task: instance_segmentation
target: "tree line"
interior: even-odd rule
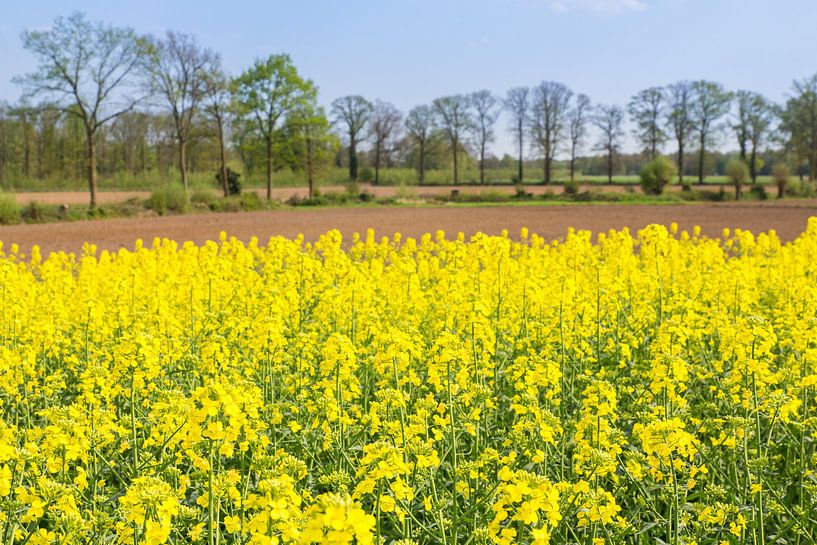
[[[571,182],[576,178],[578,158],[589,151],[600,153],[609,182],[619,157],[628,119],[646,162],[670,150],[676,164],[679,184],[691,187],[686,173],[695,169],[699,184],[705,180],[705,160],[727,134],[755,182],[759,173],[762,153],[790,164],[813,180],[817,169],[817,75],[795,82],[785,103],[779,105],[761,94],[743,90],[732,92],[713,81],[682,81],[637,92],[626,106],[598,103],[558,82],[546,81],[530,87],[513,87],[503,97],[486,90],[437,98],[404,113],[389,102],[352,95],[336,98],[327,110],[318,103],[318,86],[300,74],[286,53],[258,59],[234,78],[225,73],[219,54],[201,44],[191,35],[170,31],[161,37],[137,34],[135,30],[89,21],[81,12],[57,19],[49,30],[22,32],[23,47],[38,60],[35,71],[15,78],[24,94],[16,105],[0,104],[0,181],[5,188],[12,176],[41,179],[56,176],[87,179],[91,206],[95,206],[99,174],[144,173],[175,167],[185,190],[190,189],[189,172],[214,168],[226,196],[230,157],[239,158],[246,172],[263,172],[269,199],[276,171],[284,167],[302,173],[311,191],[317,176],[330,165],[347,166],[349,180],[359,180],[362,158],[373,171],[373,183],[379,184],[383,167],[412,165],[421,184],[429,168],[452,168],[452,183],[459,183],[462,161],[476,161],[480,183],[486,181],[486,168],[497,161],[491,151],[502,116],[514,143],[517,181],[523,181],[532,156],[540,166],[542,182],[551,184],[557,163],[565,165]]]

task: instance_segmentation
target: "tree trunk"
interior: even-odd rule
[[[217,126],[217,134],[219,142],[220,154],[220,172],[222,188],[224,196],[227,197],[229,193],[228,177],[226,161],[226,148],[224,138],[223,122],[220,116],[216,118]]]
[[[425,144],[422,140],[419,144],[419,170],[418,181],[421,185],[424,181],[425,177]]]
[[[455,140],[452,145],[453,153],[453,172],[454,178],[453,182],[455,185],[458,184],[458,160],[457,162],[458,156],[458,142],[459,141]]]
[[[311,141],[307,138],[306,145],[306,165],[308,188],[308,196],[311,200],[314,194],[314,179],[313,175],[312,154],[312,145]]]
[[[570,173],[569,171],[569,176],[570,182],[574,182],[575,174],[575,153],[571,153],[571,157],[569,165]]]
[[[552,158],[548,149],[545,154],[544,180],[545,185],[550,184],[551,180],[551,170]]]
[[[741,184],[737,183],[735,185],[735,196],[737,202],[741,199]]]
[[[24,123],[23,128],[23,135],[24,157],[24,175],[26,179],[30,179],[31,150],[30,137],[29,139],[30,131],[28,125]]]
[[[272,186],[273,168],[272,145],[272,138],[271,136],[266,139],[266,197],[268,201],[272,201]]]
[[[698,183],[703,185],[704,177],[704,168],[705,146],[705,136],[702,132],[700,141],[699,164]]]
[[[683,143],[679,142],[678,155],[677,162],[679,183],[685,191],[689,190],[689,186],[684,183],[684,148]]]
[[[189,186],[187,168],[187,140],[181,137],[178,140],[179,147],[178,164],[180,171],[182,184],[186,193],[189,193]]]
[[[522,122],[518,125],[519,147],[518,173],[518,179],[519,183],[524,183],[523,160],[524,151],[523,144],[524,143],[523,139],[524,135]]]
[[[608,180],[608,184],[612,183],[613,158],[613,154],[612,149],[609,149],[608,152],[607,164]]]
[[[96,207],[97,178],[96,165],[96,151],[95,132],[89,128],[86,131],[87,159],[87,172],[90,196],[90,206],[92,210]]]
[[[753,143],[750,156],[750,176],[753,184],[757,182],[756,161],[756,148]]]
[[[380,180],[379,176],[380,168],[380,161],[381,149],[379,143],[375,147],[375,170],[374,185],[379,185]]]
[[[350,138],[349,155],[349,173],[350,181],[356,181],[358,178],[358,160],[356,150],[356,145],[353,137]]]
[[[485,183],[484,169],[485,155],[485,146],[483,142],[480,147],[480,183],[481,185]]]

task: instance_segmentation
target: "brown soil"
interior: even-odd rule
[[[724,227],[748,229],[757,232],[774,229],[783,240],[791,240],[805,229],[808,217],[817,216],[817,199],[778,202],[663,205],[559,205],[461,207],[364,207],[280,210],[237,213],[209,213],[194,215],[85,221],[0,227],[0,238],[7,253],[11,243],[18,243],[22,252],[27,253],[32,245],[38,244],[43,252],[62,250],[79,253],[83,242],[95,243],[100,249],[132,248],[135,240],[141,238],[149,245],[154,237],[167,237],[181,242],[191,240],[197,243],[217,239],[221,230],[244,241],[255,235],[263,242],[275,235],[293,237],[301,233],[310,241],[331,229],[339,229],[347,240],[355,232],[363,233],[372,227],[378,236],[396,233],[416,237],[442,228],[450,238],[460,231],[469,236],[478,231],[495,234],[506,228],[515,237],[523,226],[549,239],[563,237],[570,227],[598,232],[626,227],[637,230],[651,223],[669,224],[675,220],[683,230],[699,225],[705,235],[719,236]]]

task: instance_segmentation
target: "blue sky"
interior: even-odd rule
[[[91,18],[134,27],[138,32],[159,34],[170,28],[196,35],[200,42],[220,52],[228,72],[238,73],[255,58],[282,51],[290,54],[301,73],[318,84],[324,105],[340,95],[354,93],[391,102],[404,111],[442,95],[486,89],[502,94],[510,87],[554,79],[590,96],[594,103],[625,103],[639,89],[683,79],[710,79],[722,82],[727,88],[757,90],[776,100],[784,100],[793,80],[817,72],[817,58],[813,44],[817,21],[816,0],[233,0],[150,0],[128,1],[94,0],[1,0],[0,33],[0,100],[17,100],[20,90],[9,80],[33,68],[33,59],[20,47],[20,30],[47,28],[55,17],[80,9]],[[501,121],[496,152],[511,149]]]

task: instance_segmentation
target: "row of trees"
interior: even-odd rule
[[[715,81],[683,81],[638,92],[627,105],[593,105],[586,95],[574,93],[562,83],[546,81],[532,87],[514,87],[503,98],[486,90],[438,98],[410,110],[405,116],[392,104],[355,95],[334,99],[328,114],[319,104],[316,84],[300,75],[287,54],[257,60],[234,79],[226,76],[217,53],[198,44],[192,36],[169,31],[164,37],[138,36],[134,30],[90,22],[78,13],[57,19],[50,30],[22,32],[23,45],[39,61],[36,71],[16,79],[24,90],[24,99],[15,107],[0,105],[0,177],[6,181],[10,165],[16,160],[22,175],[40,177],[55,172],[86,175],[92,207],[96,202],[98,171],[142,171],[175,163],[183,185],[188,190],[190,166],[217,164],[226,195],[228,157],[237,154],[248,170],[264,170],[269,199],[275,170],[284,166],[304,172],[311,189],[319,169],[332,162],[348,164],[349,179],[358,180],[362,147],[374,172],[374,183],[380,182],[381,168],[411,156],[421,183],[430,164],[438,164],[441,151],[449,154],[454,183],[459,182],[461,158],[475,156],[483,183],[498,120],[504,114],[517,151],[517,179],[522,181],[529,152],[539,158],[544,183],[551,183],[557,158],[565,158],[571,181],[575,178],[577,158],[589,148],[604,153],[608,180],[612,180],[615,158],[620,153],[628,115],[646,159],[652,160],[672,145],[680,183],[687,185],[684,166],[691,150],[696,150],[698,182],[704,182],[706,154],[726,135],[731,133],[753,181],[757,178],[760,152],[772,148],[799,166],[807,163],[810,180],[817,172],[817,75],[795,83],[789,100],[780,106],[754,91],[729,92]],[[590,146],[590,128],[594,128],[598,139]],[[98,163],[100,149],[105,150],[103,164]]]

